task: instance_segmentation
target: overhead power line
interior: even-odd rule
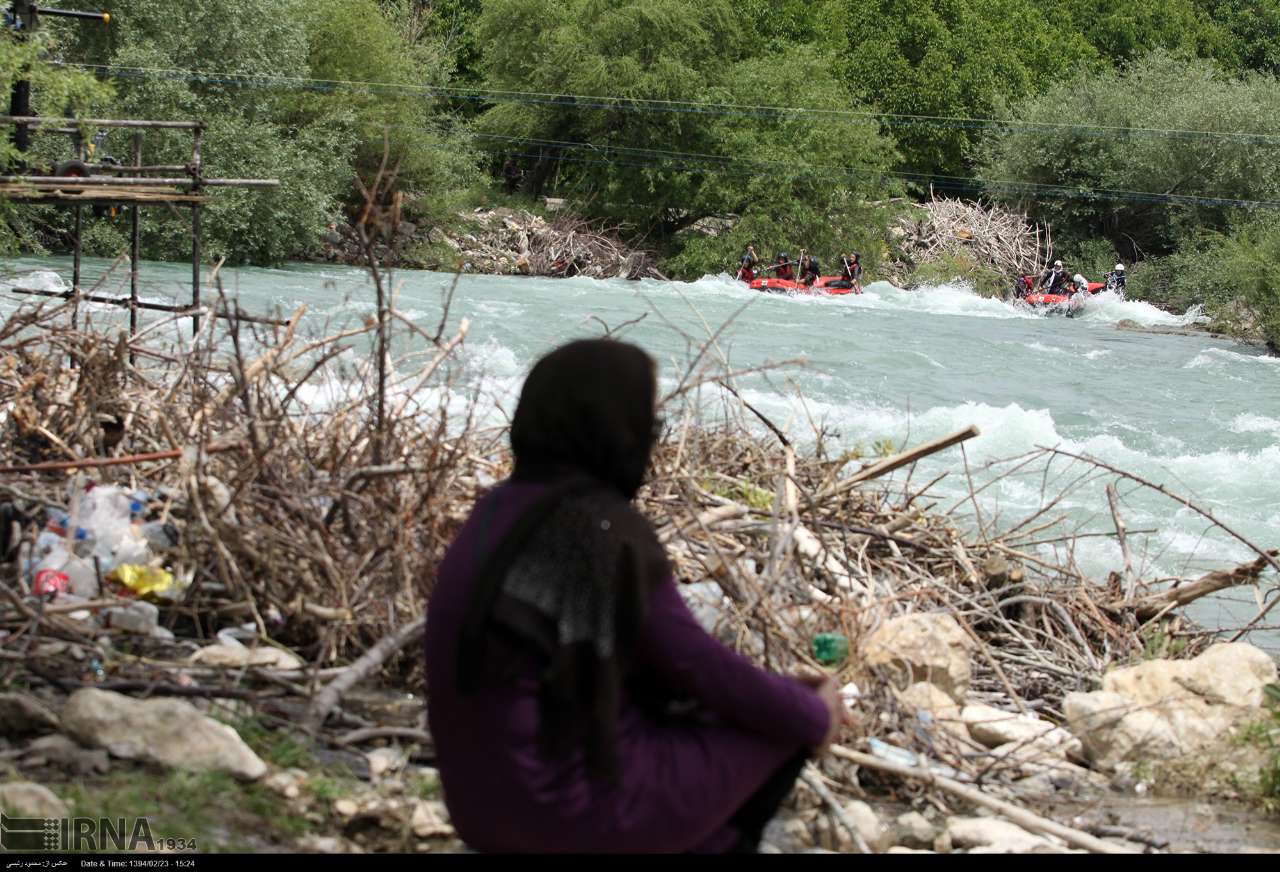
[[[1280,208],[1280,201],[1252,200],[1234,198],[1097,188],[1006,180],[987,180],[976,177],[933,175],[876,170],[833,164],[810,164],[801,162],[752,160],[726,156],[595,143],[506,136],[495,134],[475,133],[476,138],[495,140],[521,146],[537,146],[565,151],[591,151],[595,157],[572,157],[557,153],[557,159],[583,163],[654,167],[677,165],[699,169],[732,170],[745,174],[757,174],[760,169],[791,172],[818,172],[830,177],[854,178],[873,181],[890,178],[952,190],[982,190],[1067,198],[1162,203],[1184,205]],[[545,154],[520,152],[517,156],[534,159],[545,158]],[[620,153],[624,159],[608,157],[610,152]]]
[[[581,109],[595,108],[628,111],[705,111],[710,114],[743,114],[781,118],[818,114],[887,123],[910,122],[964,123],[1023,130],[1042,128],[1060,134],[1066,131],[1113,135],[1119,133],[1182,138],[1192,137],[1233,138],[1257,143],[1280,144],[1280,136],[1248,133],[1088,126],[1061,124],[1043,125],[999,120],[898,114],[852,110],[829,110],[722,103],[704,103],[458,88],[281,76],[253,76],[174,69],[82,64],[66,64],[125,78],[161,77],[209,84],[331,92],[349,90],[454,98],[462,94],[487,102],[509,101],[547,103]],[[797,171],[818,172],[834,177],[874,180],[890,178],[946,190],[998,192],[1029,196],[1185,205],[1280,209],[1280,201],[1109,189],[1008,180],[988,180],[970,176],[951,176],[872,170],[841,165],[743,159],[729,156],[602,143],[579,142],[473,133],[476,138],[565,151],[592,151],[593,157],[573,157],[558,152],[555,159],[579,163],[661,168],[671,166],[709,171],[744,173],[767,169],[792,173]],[[515,156],[542,160],[546,155],[519,151]],[[403,130],[406,125],[389,125]]]
[[[1219,131],[1079,124],[1064,122],[1035,122],[990,118],[897,113],[875,111],[670,100],[627,97],[410,84],[270,75],[254,75],[166,68],[70,63],[68,67],[95,71],[117,78],[164,78],[225,86],[273,88],[324,92],[345,91],[421,96],[474,102],[540,105],[582,110],[593,109],[636,112],[687,113],[747,117],[791,118],[820,116],[832,119],[874,122],[890,126],[928,126],[967,129],[1003,129],[1068,136],[1224,140],[1272,146],[1280,145],[1280,135],[1245,131]]]

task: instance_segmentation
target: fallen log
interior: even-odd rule
[[[391,655],[419,639],[425,631],[426,614],[401,628],[394,635],[384,638],[348,667],[315,696],[308,707],[304,725],[309,732],[314,733],[323,723],[340,701],[342,696],[355,685],[381,666]]]
[[[1146,621],[1172,609],[1179,608],[1206,596],[1227,588],[1256,582],[1259,576],[1270,564],[1269,557],[1280,555],[1280,551],[1274,550],[1267,555],[1261,556],[1251,563],[1238,566],[1234,569],[1213,571],[1188,584],[1169,588],[1143,597],[1137,600],[1118,603],[1110,607],[1114,611],[1131,610],[1141,620]]]

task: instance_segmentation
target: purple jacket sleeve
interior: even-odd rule
[[[671,687],[694,698],[724,720],[747,731],[808,747],[817,747],[825,738],[830,721],[826,706],[812,689],[797,681],[756,667],[750,660],[728,649],[704,630],[688,608],[670,577],[653,592],[650,612],[639,642],[639,668],[653,671]]]

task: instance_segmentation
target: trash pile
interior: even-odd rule
[[[928,797],[940,808],[1003,801],[1024,810],[1108,796],[1116,785],[1148,789],[1136,773],[1198,760],[1219,768],[1215,789],[1238,797],[1256,789],[1261,769],[1238,737],[1265,714],[1264,689],[1278,679],[1273,658],[1247,643],[1223,644],[1178,611],[1199,597],[1237,585],[1275,584],[1278,551],[1262,553],[1251,563],[1192,579],[1137,579],[1130,565],[1102,580],[1083,576],[1072,558],[1073,533],[1049,508],[1117,474],[1090,461],[1042,450],[993,467],[997,476],[1045,470],[1046,504],[1029,518],[967,518],[971,500],[950,500],[951,511],[937,509],[934,483],[882,482],[882,476],[965,440],[972,430],[865,465],[850,464],[848,456],[801,458],[778,438],[747,438],[740,423],[685,432],[659,452],[655,482],[643,498],[677,567],[687,602],[701,623],[728,645],[777,671],[825,668],[839,676],[843,696],[858,720],[853,746],[835,748],[801,789],[791,835],[804,831],[803,844],[854,850],[841,816],[851,819],[850,797]],[[1087,833],[1057,833],[1042,848],[1104,850]],[[1048,824],[1029,812],[1017,823],[1043,836]],[[1120,508],[1112,506],[1122,547],[1128,554]],[[933,829],[943,845],[947,825],[940,818]]]
[[[17,644],[33,636],[57,638],[105,665],[108,680],[142,681],[142,665],[95,650],[100,635],[146,634],[157,658],[179,664],[210,643],[261,653],[207,654],[207,660],[266,668],[339,668],[420,615],[435,564],[476,492],[478,475],[498,475],[499,465],[484,459],[500,434],[448,430],[448,412],[407,393],[402,383],[422,377],[422,362],[388,383],[383,428],[368,398],[378,395],[376,367],[364,366],[342,401],[312,408],[299,393],[308,379],[319,386],[335,375],[325,364],[337,351],[375,333],[376,323],[340,331],[341,338],[301,339],[297,311],[288,328],[206,319],[207,338],[192,349],[163,344],[156,332],[133,341],[94,330],[68,330],[66,306],[21,310],[0,325],[0,573],[0,645]],[[415,657],[397,656],[388,666],[407,684],[422,670]],[[441,340],[437,352],[440,382],[449,379],[454,338]],[[36,660],[36,666],[79,676],[79,665]],[[240,348],[249,356],[228,358],[219,350]]]
[[[34,596],[50,596],[55,603],[93,600],[103,593],[118,595],[155,595],[174,601],[180,593],[172,574],[157,564],[159,557],[179,543],[177,526],[161,518],[146,520],[151,500],[143,490],[128,493],[118,486],[79,481],[72,482],[67,500],[69,511],[53,505],[45,508],[46,523],[33,544],[22,542],[17,557]]]

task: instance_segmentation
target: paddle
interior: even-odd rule
[[[789,261],[783,264],[774,264],[764,268],[765,272],[776,269],[782,266],[798,266],[799,261]]]
[[[841,255],[841,260],[849,277],[849,281],[852,289],[858,294],[862,293],[860,282],[854,275],[854,266],[861,268],[860,261],[856,264],[850,262],[847,257]]]

